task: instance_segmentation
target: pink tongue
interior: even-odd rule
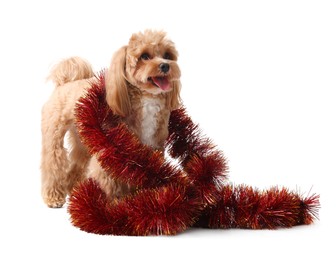
[[[170,84],[167,78],[165,77],[153,77],[152,79],[155,84],[163,90],[168,90],[170,88]]]

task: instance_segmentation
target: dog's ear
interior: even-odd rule
[[[130,99],[127,88],[127,83],[125,73],[126,54],[127,46],[124,46],[117,51],[114,55],[112,59],[111,64],[108,70],[105,78],[106,94],[106,100],[108,104],[114,113],[123,117],[125,117],[130,113],[131,109],[131,104]]]
[[[181,97],[180,99],[181,84],[179,80],[175,80],[177,81],[173,81],[172,84],[173,85],[172,90],[168,93],[167,94],[167,105],[168,107],[171,111],[177,109],[181,106]]]

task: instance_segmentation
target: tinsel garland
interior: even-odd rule
[[[77,127],[82,140],[92,155],[97,156],[98,161],[107,174],[120,181],[131,185],[137,188],[136,193],[117,200],[107,199],[106,195],[94,180],[90,179],[77,186],[70,197],[68,210],[73,224],[85,231],[100,234],[129,235],[167,235],[179,233],[192,226],[215,228],[248,228],[252,229],[286,227],[302,224],[310,224],[317,216],[317,210],[319,206],[319,195],[312,195],[306,198],[285,189],[273,188],[267,191],[259,191],[247,186],[234,186],[225,184],[227,177],[227,163],[221,151],[217,149],[211,140],[202,135],[198,126],[193,123],[184,108],[176,110],[171,113],[169,125],[169,136],[166,143],[166,149],[171,156],[179,161],[179,166],[167,162],[162,151],[155,151],[148,146],[142,144],[135,135],[131,132],[118,116],[114,115],[105,101],[104,73],[100,73],[85,97],[81,98],[76,108],[76,115]]]

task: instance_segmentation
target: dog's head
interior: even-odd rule
[[[173,110],[179,107],[180,103],[180,78],[181,74],[177,62],[178,54],[172,41],[166,38],[166,33],[159,31],[155,31],[147,30],[143,33],[133,34],[129,41],[128,45],[123,47],[115,53],[106,76],[106,84],[107,102],[114,112],[122,116],[127,116],[131,110],[131,105],[128,88],[131,86],[137,87],[142,92],[154,95],[166,94],[168,107]]]

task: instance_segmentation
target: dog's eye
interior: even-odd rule
[[[163,57],[164,59],[171,60],[172,58],[171,54],[167,52],[163,55]]]
[[[145,60],[149,60],[150,58],[149,54],[147,53],[143,53],[140,57],[140,59]]]

